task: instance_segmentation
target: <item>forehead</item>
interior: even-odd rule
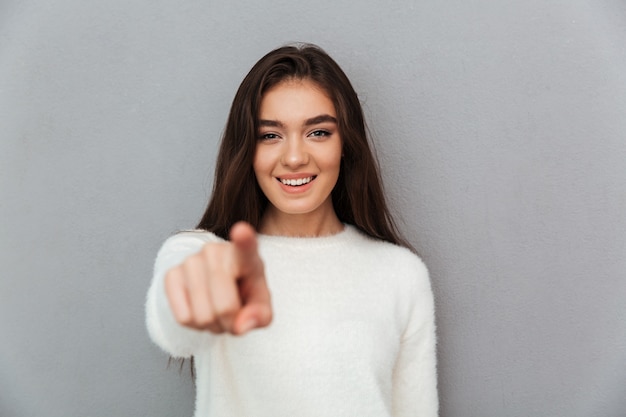
[[[327,114],[332,116],[336,116],[335,107],[329,95],[319,84],[307,79],[288,79],[274,86],[265,92],[260,103],[259,118],[275,118],[282,115],[282,117],[311,117],[311,115]]]

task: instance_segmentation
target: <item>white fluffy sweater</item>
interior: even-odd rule
[[[369,238],[352,226],[346,226],[343,232],[329,237],[300,238],[259,235],[259,252],[265,264],[266,277],[272,297],[273,321],[269,327],[255,330],[243,336],[217,335],[180,326],[174,320],[164,292],[163,277],[168,270],[199,250],[207,242],[219,240],[214,234],[203,232],[184,232],[169,238],[158,253],[153,278],[146,302],[147,327],[154,342],[175,358],[194,356],[197,376],[196,417],[223,416],[259,417],[354,416],[409,416],[432,417],[437,415],[438,408],[433,297],[427,270],[421,260],[407,249]]]

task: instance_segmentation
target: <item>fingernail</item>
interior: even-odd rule
[[[249,319],[249,320],[245,322],[241,329],[241,333],[243,334],[256,327],[256,320],[254,319]]]

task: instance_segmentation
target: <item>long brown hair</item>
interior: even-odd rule
[[[315,83],[325,91],[334,103],[338,120],[338,127],[342,140],[343,154],[338,181],[332,192],[332,202],[340,222],[351,224],[372,237],[398,244],[411,248],[398,232],[386,204],[378,167],[369,145],[363,113],[358,97],[348,78],[336,62],[319,47],[311,44],[301,44],[293,46],[285,46],[271,51],[257,62],[243,80],[234,98],[222,138],[216,166],[212,195],[207,208],[197,227],[214,233],[227,240],[229,230],[236,221],[245,220],[257,230],[268,201],[258,185],[253,169],[253,163],[258,133],[258,114],[264,93],[286,79],[309,80]]]

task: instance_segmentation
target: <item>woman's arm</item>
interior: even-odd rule
[[[438,404],[436,360],[436,341],[434,307],[433,296],[427,271],[425,265],[420,261],[418,267],[418,276],[414,287],[414,304],[409,323],[401,341],[400,349],[393,376],[393,417],[434,417],[438,415]]]

